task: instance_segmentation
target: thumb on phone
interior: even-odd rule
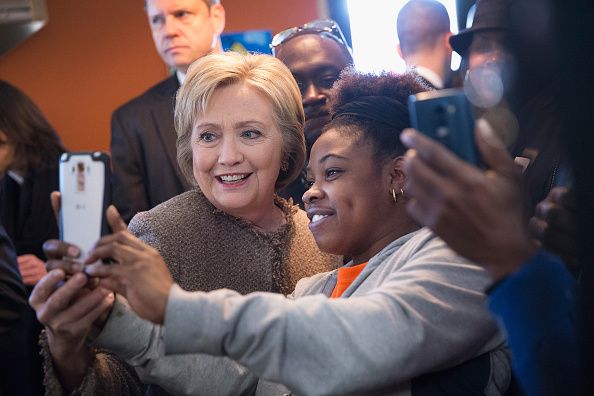
[[[107,210],[106,215],[107,213],[107,220],[110,227],[112,231],[112,233],[116,233],[120,231],[124,231],[127,230],[127,226],[120,215],[117,209],[114,205],[110,205]]]

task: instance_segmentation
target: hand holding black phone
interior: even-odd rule
[[[444,145],[464,160],[477,166],[481,163],[479,154],[474,141],[474,121],[470,104],[462,91],[453,89],[445,89],[418,93],[409,97],[408,106],[412,127]]]

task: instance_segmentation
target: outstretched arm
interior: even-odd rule
[[[188,293],[175,286],[171,290],[165,316],[165,341],[167,353],[202,352],[218,356],[230,356],[264,379],[284,384],[296,394],[359,394],[403,383],[423,373],[453,366],[496,347],[504,340],[496,336],[496,328],[484,306],[484,297],[481,291],[488,282],[485,272],[471,264],[456,262],[454,257],[448,255],[442,241],[436,243],[406,263],[400,270],[391,272],[384,283],[359,295],[343,299],[329,299],[323,295],[310,295],[291,300],[274,294],[258,293],[242,296],[232,291],[222,290],[209,293]]]
[[[164,331],[163,327],[154,324],[137,316],[131,309],[127,301],[123,297],[118,296],[111,315],[105,326],[93,343],[94,347],[110,350],[133,367],[140,378],[145,383],[156,384],[172,394],[213,395],[230,396],[245,394],[252,394],[258,383],[258,378],[247,369],[228,358],[218,357],[202,354],[165,355],[165,347],[163,341]]]

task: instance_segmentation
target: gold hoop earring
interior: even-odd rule
[[[391,191],[392,197],[395,204],[397,204],[398,203],[397,198],[397,197],[394,187]]]

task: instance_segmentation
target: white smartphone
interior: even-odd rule
[[[61,194],[61,205],[59,226],[60,232],[60,239],[78,246],[81,250],[80,261],[84,261],[88,255],[89,251],[101,237],[109,232],[105,214],[111,199],[111,182],[109,160],[108,154],[98,152],[72,152],[63,154],[60,159],[59,170],[59,187]]]

